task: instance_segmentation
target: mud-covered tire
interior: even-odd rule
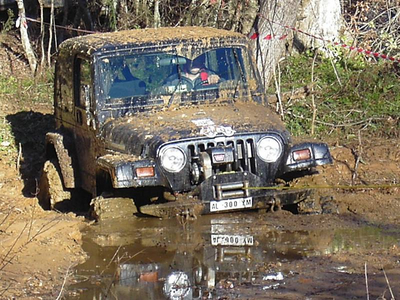
[[[40,204],[44,209],[54,209],[57,203],[60,203],[66,200],[71,200],[71,193],[65,189],[62,182],[61,171],[57,160],[49,160],[45,162],[40,179],[39,184],[39,191],[37,196]]]
[[[339,208],[338,204],[332,196],[325,196],[316,193],[303,201],[302,201],[297,204],[298,213],[303,214],[339,214]]]
[[[321,214],[322,212],[321,206],[318,195],[311,195],[304,200],[298,203],[297,205],[297,209],[299,214]]]
[[[124,218],[133,218],[138,211],[133,199],[129,198],[118,197],[106,198],[100,196],[93,199],[90,204],[90,216],[98,221],[101,220],[117,219]]]

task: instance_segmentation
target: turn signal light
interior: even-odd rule
[[[136,169],[136,173],[137,177],[142,177],[140,178],[147,177],[153,177],[155,176],[155,172],[154,167],[139,167],[137,168]]]
[[[311,158],[311,153],[309,149],[301,149],[303,150],[298,150],[293,152],[293,159],[296,161],[303,160],[307,160]]]

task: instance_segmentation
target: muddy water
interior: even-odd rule
[[[400,235],[387,234],[375,228],[369,227],[346,229],[305,231],[284,231],[272,226],[257,213],[240,214],[204,216],[195,221],[147,219],[134,219],[104,222],[96,224],[86,230],[83,247],[90,257],[88,261],[75,269],[73,279],[76,283],[69,288],[67,299],[204,299],[218,297],[235,285],[250,286],[260,291],[277,288],[285,283],[286,278],[296,275],[290,270],[281,268],[285,262],[299,260],[308,257],[322,256],[343,251],[350,251],[359,247],[366,248],[386,247],[399,243]]]

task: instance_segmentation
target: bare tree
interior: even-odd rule
[[[160,4],[159,0],[154,0],[154,28],[156,28],[160,27],[161,23],[160,16],[159,4]]]
[[[30,66],[32,73],[35,73],[37,65],[37,60],[34,52],[31,46],[28,34],[27,27],[27,23],[25,13],[25,9],[24,5],[23,0],[18,0],[17,5],[18,3],[19,15],[20,25],[20,29],[22,44]]]

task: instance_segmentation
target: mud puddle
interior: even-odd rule
[[[104,222],[95,224],[85,231],[83,248],[91,258],[74,270],[73,283],[69,288],[67,299],[133,299],[178,299],[198,299],[231,298],[233,288],[240,287],[247,289],[246,295],[258,298],[257,294],[272,290],[285,292],[284,287],[287,281],[292,281],[299,273],[290,267],[291,263],[313,257],[325,257],[342,252],[350,253],[365,249],[373,250],[399,245],[400,233],[383,231],[375,227],[363,226],[355,228],[344,228],[304,231],[295,231],[280,230],[278,226],[272,226],[266,218],[255,213],[203,216],[195,221],[187,222],[180,220],[134,219]],[[336,264],[330,272],[337,273],[352,273],[346,265]]]

